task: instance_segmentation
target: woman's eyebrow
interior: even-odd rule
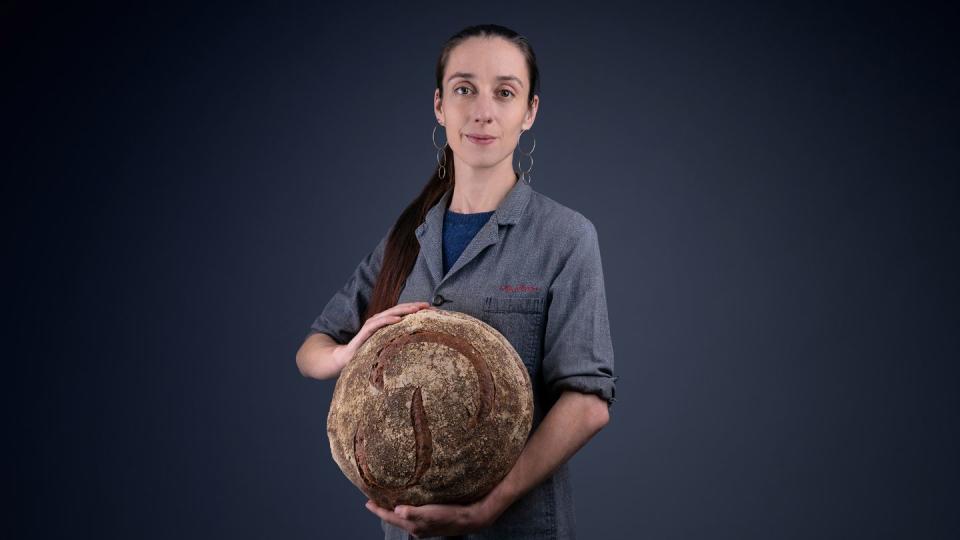
[[[474,79],[475,75],[472,73],[460,72],[456,72],[451,75],[447,80],[448,83],[453,79],[458,77],[468,79]],[[516,82],[519,86],[523,87],[523,83],[518,77],[511,75],[503,75],[495,77],[499,81],[511,80]]]

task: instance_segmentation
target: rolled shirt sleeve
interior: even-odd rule
[[[581,224],[576,227],[560,271],[549,286],[544,342],[543,377],[553,399],[566,390],[594,394],[607,401],[609,408],[615,400],[614,356],[609,325],[600,251],[595,227],[589,219],[581,216]]]
[[[310,326],[308,337],[315,333],[325,333],[341,345],[348,343],[359,331],[362,325],[362,318],[368,306],[376,280],[381,268],[386,244],[390,231],[390,229],[377,245],[358,265],[347,281],[329,300],[326,305]]]

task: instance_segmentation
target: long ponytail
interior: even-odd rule
[[[396,305],[407,277],[413,269],[420,250],[419,242],[415,235],[415,230],[425,219],[427,213],[442,197],[444,193],[454,185],[454,171],[452,151],[448,145],[444,145],[446,164],[445,178],[440,179],[439,168],[435,171],[417,198],[407,206],[396,221],[386,243],[383,261],[363,322],[373,315]]]

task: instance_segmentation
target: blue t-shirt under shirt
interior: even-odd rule
[[[443,239],[443,270],[444,276],[453,265],[476,234],[490,218],[494,211],[464,214],[450,211],[448,208],[445,213],[442,233]]]

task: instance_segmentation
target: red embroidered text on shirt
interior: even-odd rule
[[[520,284],[522,285],[502,285],[498,288],[502,291],[509,292],[524,292],[539,291],[541,288],[531,285]]]

